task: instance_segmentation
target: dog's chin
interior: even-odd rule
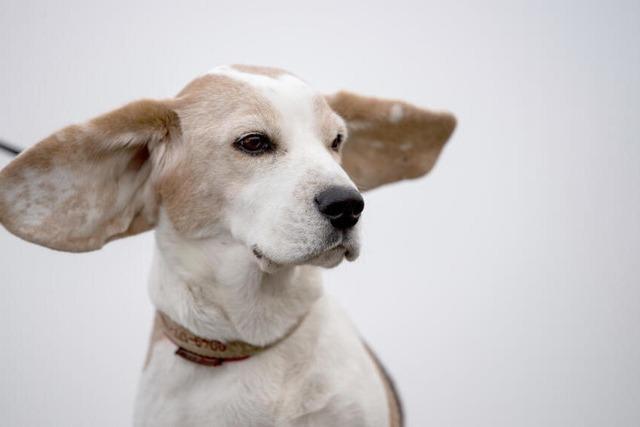
[[[317,266],[325,268],[331,268],[335,267],[341,263],[346,256],[347,250],[344,246],[340,245],[340,246],[334,248],[326,251],[308,260],[306,264]]]
[[[265,273],[272,274],[287,266],[306,265],[311,265],[326,268],[333,268],[340,264],[345,258],[349,261],[354,261],[359,255],[359,245],[355,242],[349,240],[323,250],[312,252],[302,256],[298,255],[288,260],[275,260],[270,257],[257,246],[252,247],[253,253],[260,268]]]

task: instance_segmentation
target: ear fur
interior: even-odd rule
[[[158,203],[152,181],[166,144],[181,137],[179,117],[164,101],[140,100],[82,124],[70,126],[52,135],[21,154],[0,172],[0,221],[9,231],[26,240],[58,250],[80,252],[98,249],[111,240],[143,232],[153,227],[156,222]]]
[[[435,163],[444,145],[451,135],[456,125],[454,116],[446,112],[434,112],[419,108],[402,101],[386,100],[358,95],[350,92],[341,91],[325,98],[333,110],[346,121],[349,133],[348,139],[343,149],[343,166],[362,192],[379,186],[401,180],[420,177],[428,173]]]

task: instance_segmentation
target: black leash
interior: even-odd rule
[[[22,150],[12,145],[1,140],[0,141],[0,149],[14,156],[18,155]]]

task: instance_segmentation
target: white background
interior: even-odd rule
[[[640,426],[640,3],[576,1],[394,2],[349,4],[327,1],[312,5],[301,2],[217,2],[107,1],[39,2],[2,0],[0,19],[0,136],[27,147],[65,125],[87,119],[139,97],[169,97],[194,77],[221,63],[244,63],[280,66],[291,70],[325,93],[344,88],[368,94],[401,98],[423,106],[449,109],[457,115],[460,124],[431,176],[367,193],[362,258],[325,274],[328,290],[337,296],[393,374],[403,396],[410,426]],[[79,255],[58,253],[23,242],[2,230],[0,234],[0,426],[128,426],[153,314],[145,287],[153,243],[152,233],[113,243],[99,252]],[[0,166],[9,159],[0,153]]]

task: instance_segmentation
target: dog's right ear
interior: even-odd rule
[[[58,250],[78,252],[98,249],[110,240],[146,231],[154,226],[157,218],[158,202],[153,184],[162,167],[168,144],[174,144],[181,136],[179,117],[167,102],[148,100],[138,101],[79,125],[70,126],[50,136],[24,152],[0,172],[0,221],[9,231],[26,240]]]

